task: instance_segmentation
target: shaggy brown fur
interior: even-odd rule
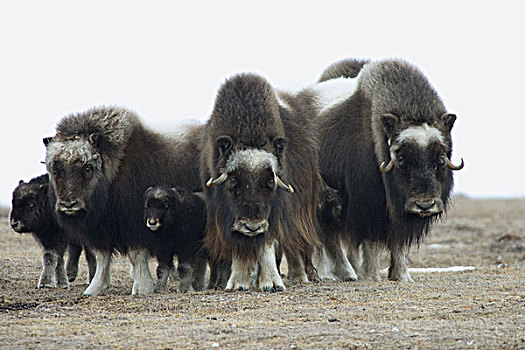
[[[68,282],[73,282],[76,278],[78,270],[78,260],[83,247],[75,243],[71,238],[57,223],[48,198],[49,179],[47,173],[31,180],[27,183],[21,180],[13,192],[12,201],[12,210],[10,214],[10,225],[17,233],[31,233],[35,239],[44,249],[42,260],[43,269],[38,284],[38,288],[59,286],[68,287]],[[84,249],[88,265],[88,282],[90,282],[95,273],[96,263],[95,255],[88,249]],[[68,255],[67,270],[64,269],[64,253],[68,247]]]
[[[445,211],[453,185],[452,171],[447,167],[444,159],[450,159],[452,150],[450,132],[456,117],[447,113],[443,103],[422,72],[412,65],[402,60],[385,60],[361,65],[364,61],[344,60],[329,67],[322,75],[321,80],[339,77],[355,76],[356,67],[361,67],[355,92],[340,102],[321,112],[316,104],[316,96],[307,89],[300,97],[303,107],[318,112],[320,136],[320,164],[323,177],[329,185],[339,190],[345,201],[343,209],[343,224],[340,230],[336,230],[349,245],[359,244],[363,241],[377,241],[385,243],[392,253],[390,279],[409,280],[404,261],[405,248],[418,241],[428,232],[431,224]],[[430,140],[427,147],[399,136],[402,131],[418,126],[428,136],[430,131],[442,135]],[[381,174],[378,166],[383,162],[388,163],[393,155],[394,169],[389,173]],[[424,206],[428,203],[436,203],[430,210],[419,210],[419,215],[414,214],[414,202]],[[403,163],[399,152],[403,152]]]
[[[318,242],[317,233],[316,206],[317,186],[316,181],[318,174],[317,145],[310,117],[282,107],[271,85],[261,77],[251,74],[240,74],[226,81],[218,92],[213,113],[206,127],[205,142],[201,158],[201,180],[204,187],[208,205],[208,220],[205,246],[215,258],[229,260],[233,258],[250,261],[254,259],[260,246],[278,240],[289,262],[296,261],[296,265]],[[234,158],[248,150],[258,150],[254,152],[264,158],[260,169],[251,170],[243,166],[231,172],[225,183],[206,188],[206,184],[211,177],[215,179],[228,172]],[[265,232],[251,237],[231,229],[241,217],[255,217],[267,220],[269,225]],[[268,187],[259,189],[252,195],[243,195],[241,188],[236,189],[239,182],[251,188],[249,181],[259,182],[268,175]],[[287,193],[275,185],[273,173],[295,189],[295,193]],[[230,182],[230,178],[234,178],[235,183]]]
[[[327,67],[322,73],[318,81],[321,82],[342,77],[345,78],[356,78],[364,65],[371,61],[367,59],[359,59],[347,58],[336,62]]]
[[[150,238],[151,234],[142,222],[143,214],[143,193],[149,187],[158,184],[167,184],[171,186],[183,186],[194,191],[200,190],[200,183],[198,173],[198,155],[200,151],[202,126],[189,129],[185,135],[176,137],[155,132],[144,126],[133,112],[122,108],[102,107],[64,117],[58,124],[56,137],[44,140],[47,146],[46,165],[51,178],[52,188],[50,195],[60,225],[77,235],[78,240],[107,255],[114,251],[125,254],[131,249],[145,249],[154,252],[154,244]],[[107,287],[107,281],[103,283],[100,278],[95,286]],[[148,278],[149,272],[143,271],[141,277]],[[101,287],[95,287],[96,293],[102,291]],[[145,294],[151,292],[149,286]]]

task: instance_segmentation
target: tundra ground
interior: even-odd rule
[[[0,218],[0,348],[17,349],[114,348],[174,348],[312,349],[363,348],[467,348],[473,349],[525,348],[525,200],[475,200],[459,197],[446,219],[435,227],[425,242],[411,251],[409,267],[475,266],[474,270],[459,272],[412,273],[415,283],[388,282],[384,273],[382,282],[324,282],[290,287],[281,293],[207,291],[181,294],[176,292],[176,283],[170,282],[170,292],[143,297],[130,296],[132,283],[127,258],[116,258],[112,270],[112,286],[106,296],[90,298],[80,297],[86,286],[86,264],[82,258],[80,275],[69,289],[36,289],[40,269],[41,249],[30,235],[18,235],[10,229],[6,218]],[[386,253],[381,266],[387,267]],[[157,265],[152,261],[152,271]]]

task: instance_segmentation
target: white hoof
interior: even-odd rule
[[[149,280],[145,280],[139,281],[134,282],[132,290],[132,295],[141,296],[152,294],[154,292],[155,286],[153,279]]]

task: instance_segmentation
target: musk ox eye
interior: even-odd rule
[[[164,207],[165,211],[166,210],[169,208],[169,204],[165,204]]]
[[[33,203],[29,203],[27,207],[29,210],[33,210],[35,206],[35,204]]]
[[[447,163],[447,158],[445,154],[441,154],[439,158],[438,164],[441,166],[445,166]]]
[[[90,165],[86,165],[84,168],[84,172],[87,174],[91,173],[91,172],[93,169],[94,168]]]
[[[267,185],[270,189],[274,189],[275,187],[275,182],[274,178],[271,178],[267,180]]]

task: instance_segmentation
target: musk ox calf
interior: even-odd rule
[[[320,143],[320,167],[323,178],[331,186],[339,190],[344,198],[342,225],[331,237],[341,237],[349,246],[356,247],[363,242],[363,260],[362,273],[364,278],[379,279],[379,258],[380,246],[385,245],[390,250],[391,260],[388,277],[392,280],[412,281],[405,264],[405,256],[411,244],[418,242],[428,233],[432,223],[445,213],[453,185],[453,170],[460,170],[464,165],[455,166],[450,161],[452,150],[451,130],[456,119],[454,114],[448,113],[442,101],[428,80],[419,69],[402,60],[391,59],[374,62],[355,60],[345,60],[330,66],[322,75],[321,80],[327,80],[297,93],[304,107],[315,112],[318,116]],[[342,269],[347,269],[350,264],[344,254],[335,254],[334,263]],[[335,78],[354,76],[356,71],[360,72],[355,79]]]
[[[48,175],[44,174],[33,179],[27,183],[21,180],[13,192],[12,201],[12,209],[10,215],[10,225],[15,232],[22,233],[32,233],[35,239],[45,249],[42,258],[42,269],[37,288],[53,288],[57,286],[67,287],[77,277],[79,257],[83,247],[71,242],[70,238],[56,222],[48,197],[48,190],[49,180]],[[88,265],[88,280],[90,282],[95,272],[96,263],[94,254],[86,249],[85,254]],[[66,270],[64,264],[64,251],[68,248],[68,261]]]
[[[323,184],[321,192],[320,201],[318,205],[318,219],[320,224],[323,231],[328,231],[332,228],[337,227],[341,224],[343,203],[343,199],[340,194],[339,191],[325,184]]]
[[[166,283],[171,271],[174,271],[173,260],[175,254],[178,258],[178,274],[180,278],[179,291],[184,292],[194,290],[200,291],[205,289],[205,277],[207,265],[207,259],[203,254],[202,248],[205,226],[205,205],[202,193],[194,193],[181,187],[175,188],[165,186],[149,187],[145,192],[144,207],[144,216],[145,224],[155,237],[151,238],[156,241],[155,252],[158,263],[157,274],[158,280],[155,288],[157,292],[166,290]]]
[[[151,239],[152,234],[143,223],[144,192],[149,187],[159,183],[186,187],[194,191],[199,191],[198,158],[200,146],[200,126],[190,128],[184,136],[173,136],[161,134],[145,127],[134,113],[126,109],[113,107],[99,107],[81,113],[68,115],[58,123],[56,136],[44,140],[47,149],[46,164],[52,185],[49,193],[59,224],[79,240],[95,250],[97,258],[97,267],[95,276],[83,295],[92,296],[104,293],[110,285],[110,267],[113,251],[127,254],[133,267],[133,282],[132,294],[151,294],[154,289],[154,282],[148,266],[148,258],[155,250],[155,241]]]
[[[211,117],[206,126],[201,161],[201,178],[207,202],[207,221],[205,245],[214,258],[231,261],[231,274],[226,286],[226,290],[241,290],[250,288],[252,281],[251,273],[258,262],[258,288],[263,291],[280,291],[285,289],[276,264],[275,246],[280,244],[289,264],[289,277],[290,282],[307,281],[308,263],[312,248],[319,244],[317,234],[317,188],[318,170],[317,147],[311,117],[297,113],[288,106],[281,104],[272,86],[262,77],[252,74],[239,74],[227,80],[219,89]]]

